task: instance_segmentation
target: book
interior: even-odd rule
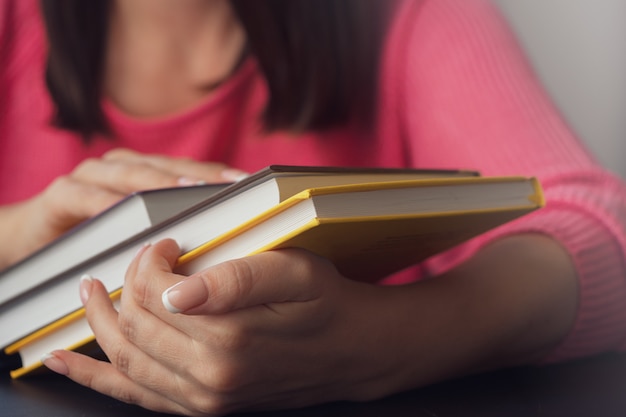
[[[495,227],[535,210],[544,204],[540,186],[534,178],[458,178],[450,179],[415,180],[322,187],[305,190],[291,197],[244,223],[180,256],[177,272],[190,274],[221,262],[269,250],[294,247],[307,249],[332,261],[341,273],[349,278],[365,281],[373,281],[415,264]],[[81,310],[8,347],[6,352],[22,356],[22,367],[12,372],[13,377],[19,377],[42,366],[39,360],[42,354],[60,346],[70,349],[77,349],[93,340],[93,335]],[[117,287],[111,298],[118,300],[121,289]]]
[[[51,277],[45,273],[47,267],[36,255],[23,261],[32,264],[35,271],[44,271],[29,277],[28,283],[12,282],[14,296],[0,305],[0,347],[4,347],[81,308],[81,303],[76,293],[77,281],[83,271],[91,271],[96,275],[109,277],[108,288],[116,288],[121,285],[127,267],[135,253],[145,242],[169,238],[176,239],[183,251],[191,250],[260,214],[293,195],[307,188],[333,185],[413,179],[425,179],[443,177],[475,177],[477,173],[470,171],[398,169],[374,168],[299,167],[275,165],[265,168],[245,179],[221,189],[195,205],[148,228],[84,261],[77,263],[68,261],[69,268]],[[82,245],[87,246],[99,238],[97,229],[90,233],[83,233]],[[55,246],[66,237],[62,237],[49,245]],[[70,252],[64,258],[73,257]]]
[[[73,351],[84,352],[88,346],[91,351],[99,353],[97,348],[91,347],[95,342],[95,338],[82,309],[62,318],[40,330],[7,347],[4,352],[7,362],[11,362],[11,369],[8,370],[12,378],[16,379],[27,374],[33,373],[42,368],[41,357],[45,354],[60,348]],[[111,293],[112,302],[115,308],[119,309],[121,290]]]
[[[452,247],[543,206],[544,202],[539,184],[535,179],[515,178],[483,178],[477,181],[464,179],[423,181],[413,181],[328,187],[305,190],[257,217],[181,256],[177,272],[187,275],[231,259],[239,258],[264,251],[286,248],[303,248],[332,261],[340,273],[349,278],[367,282],[376,281]]]
[[[205,199],[209,196],[224,188],[226,184],[208,184],[195,186],[166,188],[136,192],[131,194],[93,218],[81,223],[50,244],[45,246],[27,258],[8,267],[0,272],[0,305],[22,294],[73,266],[77,265],[84,261],[181,212]],[[98,239],[91,239],[92,235],[97,235]],[[88,240],[90,244],[84,244]]]

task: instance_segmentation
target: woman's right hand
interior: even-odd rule
[[[114,204],[130,193],[140,190],[168,187],[190,185],[203,182],[212,183],[233,181],[245,175],[242,171],[230,168],[223,163],[204,163],[182,158],[175,158],[158,155],[147,155],[124,149],[115,149],[98,158],[87,159],[78,165],[71,173],[57,178],[41,193],[25,201],[0,208],[0,229],[6,232],[5,239],[0,240],[0,269],[9,265],[28,255],[79,223],[93,216]]]

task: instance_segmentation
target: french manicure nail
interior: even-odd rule
[[[166,310],[174,314],[180,313],[190,309],[203,303],[207,300],[208,294],[205,286],[201,279],[192,277],[181,281],[163,292],[162,297],[162,302]]]
[[[93,279],[90,275],[85,274],[80,277],[79,292],[81,301],[85,306],[90,296],[92,287]]]
[[[170,298],[176,298],[174,294],[177,290],[175,288],[183,282],[179,282],[179,283],[172,287],[166,290],[162,294],[162,302],[167,311],[173,314],[177,314],[183,311],[182,310],[174,306],[170,300]]]
[[[69,375],[69,369],[66,363],[60,359],[52,353],[47,353],[42,356],[40,360],[47,368],[59,374],[64,375]]]

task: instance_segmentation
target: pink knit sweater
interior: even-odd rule
[[[254,60],[250,58],[231,79],[198,106],[158,119],[136,119],[122,113],[110,101],[103,100],[104,110],[117,137],[113,142],[100,138],[87,147],[74,134],[50,127],[49,122],[53,109],[42,78],[46,44],[36,0],[7,0],[0,3],[0,205],[25,199],[43,190],[54,177],[67,173],[80,161],[116,147],[223,162],[250,172],[272,163],[326,165],[399,166],[476,169],[487,175],[518,174],[539,176],[548,200],[547,208],[428,261],[425,270],[433,276],[452,267],[498,236],[529,231],[555,236],[570,252],[580,277],[580,296],[577,320],[568,337],[554,351],[549,360],[559,360],[624,348],[626,335],[626,185],[597,165],[565,124],[534,75],[503,19],[486,0],[406,0],[398,13],[387,40],[379,86],[381,91],[376,129],[365,135],[348,125],[323,134],[311,133],[295,138],[283,133],[260,134],[258,116],[267,98],[266,86]],[[398,283],[418,278],[404,273],[389,280]]]

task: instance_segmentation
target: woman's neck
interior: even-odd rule
[[[239,60],[245,44],[245,35],[227,0],[114,0],[110,18],[104,82],[105,94],[122,110],[134,116],[145,117],[159,116],[189,108],[210,93],[211,89],[230,75]]]

